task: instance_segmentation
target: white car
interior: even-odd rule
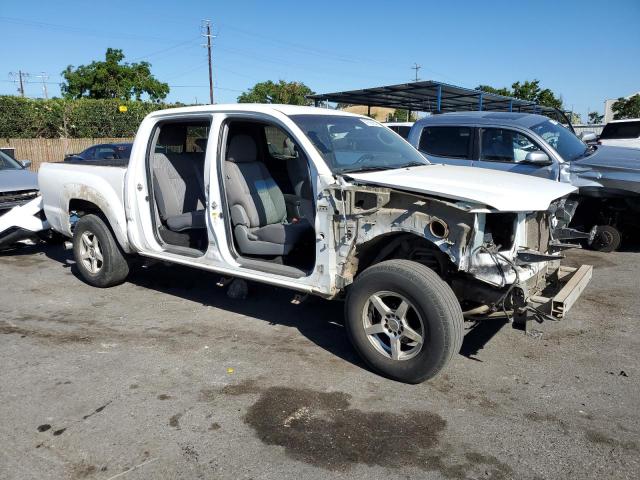
[[[409,134],[414,123],[415,122],[387,122],[382,124],[391,129],[402,137],[408,139]]]
[[[624,120],[615,120],[607,123],[600,135],[598,143],[604,145],[627,147],[640,149],[640,119],[626,119]]]
[[[156,259],[295,290],[301,295],[311,294],[330,299],[346,299],[345,324],[348,337],[365,361],[381,374],[406,382],[419,382],[437,375],[461,348],[464,316],[504,312],[518,321],[530,311],[539,318],[563,318],[591,278],[591,267],[562,268],[553,232],[563,213],[563,198],[576,190],[571,185],[503,172],[431,164],[400,136],[370,118],[338,111],[286,105],[236,104],[179,108],[155,112],[146,117],[139,128],[127,167],[44,163],[38,176],[47,218],[54,230],[73,238],[74,255],[80,275],[92,286],[107,287],[125,282],[135,256]],[[548,289],[560,292],[548,298]]]

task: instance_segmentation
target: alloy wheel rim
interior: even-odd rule
[[[411,301],[398,293],[387,291],[380,291],[371,295],[365,303],[362,314],[363,327],[369,341],[378,353],[389,359],[403,361],[413,358],[422,351],[425,342],[426,332],[424,321]]]
[[[80,259],[83,265],[90,273],[95,274],[101,270],[104,264],[103,256],[100,242],[95,234],[89,231],[86,231],[82,233],[80,241]]]

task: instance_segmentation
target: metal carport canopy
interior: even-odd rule
[[[314,101],[316,106],[323,101],[373,107],[385,107],[435,113],[440,113],[477,110],[534,113],[542,114],[559,119],[570,124],[565,112],[554,108],[539,105],[533,102],[429,80],[402,84],[331,93],[310,95],[306,97]]]

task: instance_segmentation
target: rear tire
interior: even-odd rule
[[[358,276],[349,291],[345,308],[347,334],[354,347],[366,363],[373,369],[385,376],[405,383],[418,383],[434,377],[443,369],[460,349],[463,338],[463,317],[460,305],[452,290],[434,271],[423,265],[409,260],[389,260],[368,268]]]
[[[123,283],[128,276],[130,268],[129,263],[124,253],[115,239],[111,231],[104,221],[98,215],[89,214],[84,216],[78,221],[74,230],[73,241],[73,252],[77,267],[82,279],[90,285],[102,288],[114,286]]]
[[[595,236],[590,246],[591,249],[602,252],[612,252],[618,249],[621,243],[621,234],[619,230],[612,226],[608,225],[601,225],[596,227],[596,231]]]

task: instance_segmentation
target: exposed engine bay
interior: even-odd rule
[[[584,235],[567,227],[578,203],[566,198],[557,199],[546,212],[505,212],[466,202],[426,196],[383,187],[349,185],[333,190],[331,202],[334,207],[334,233],[340,288],[352,282],[355,275],[369,265],[391,258],[410,259],[425,264],[437,272],[453,289],[462,304],[472,309],[482,308],[482,312],[513,310],[526,307],[532,298],[541,294],[551,285],[557,282],[562,250],[576,246],[564,243],[564,239]]]

